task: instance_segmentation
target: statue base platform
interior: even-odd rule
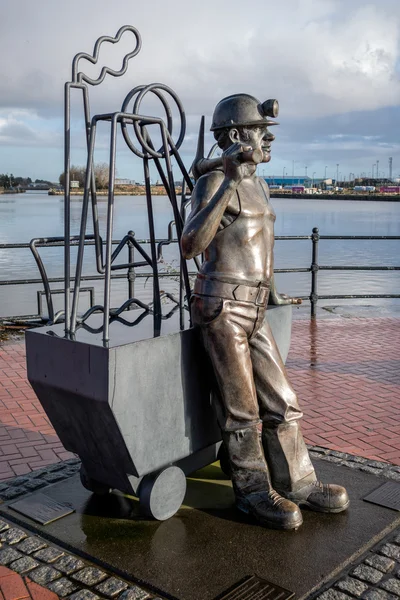
[[[255,575],[296,593],[297,600],[301,600],[330,580],[359,556],[364,553],[400,523],[400,513],[362,501],[364,496],[381,485],[384,480],[373,475],[316,459],[315,464],[318,475],[323,480],[342,484],[347,487],[351,501],[349,511],[334,515],[324,514],[303,510],[304,524],[296,531],[287,532],[264,529],[240,514],[233,505],[234,498],[230,481],[223,475],[217,462],[197,472],[188,479],[188,489],[183,505],[175,516],[164,522],[146,520],[139,513],[137,500],[117,492],[101,498],[93,495],[83,488],[77,475],[47,488],[42,493],[56,501],[71,503],[76,512],[44,526],[38,525],[14,511],[5,504],[0,507],[0,513],[23,526],[129,580],[137,582],[162,596],[180,600],[212,600],[247,576]]]

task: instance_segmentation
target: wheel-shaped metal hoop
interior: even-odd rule
[[[172,120],[172,113],[168,102],[160,90],[164,91],[172,97],[178,108],[180,119],[180,131],[177,142],[174,144],[176,149],[180,147],[184,139],[186,128],[186,116],[181,101],[172,89],[165,85],[159,83],[156,83],[145,86],[138,86],[131,90],[124,100],[121,111],[126,113],[129,104],[133,97],[137,95],[133,108],[133,114],[138,115],[141,103],[145,95],[150,91],[159,98],[164,108],[167,121],[166,125],[169,135],[172,136],[173,121]],[[149,145],[149,137],[145,126],[141,125],[140,121],[136,120],[132,122],[136,136],[144,152],[135,147],[128,133],[127,123],[122,120],[121,127],[124,138],[129,148],[140,158],[148,157],[159,158],[165,158],[165,150],[162,145],[158,151]]]

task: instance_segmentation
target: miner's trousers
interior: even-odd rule
[[[296,395],[288,380],[285,367],[269,326],[265,319],[265,306],[259,306],[251,302],[244,302],[218,297],[197,294],[191,297],[191,311],[193,324],[200,328],[204,346],[212,364],[216,380],[217,411],[220,427],[226,433],[255,427],[261,420],[263,425],[262,439],[265,456],[275,489],[294,491],[315,480],[315,474],[298,424],[302,414],[298,404]]]

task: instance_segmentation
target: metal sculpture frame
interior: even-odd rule
[[[158,271],[161,244],[172,243],[172,225],[176,227],[178,242],[181,236],[186,202],[186,189],[192,190],[193,184],[179,154],[179,148],[183,141],[186,129],[186,117],[181,103],[175,92],[165,85],[157,83],[135,86],[125,98],[120,111],[90,116],[89,86],[97,86],[103,82],[107,74],[118,78],[127,72],[129,60],[138,54],[141,48],[141,38],[137,29],[131,26],[122,26],[114,37],[102,36],[96,41],[93,54],[79,53],[73,59],[71,81],[65,84],[64,99],[64,165],[65,179],[64,232],[65,244],[64,267],[65,293],[64,297],[65,335],[73,337],[77,328],[94,312],[103,312],[103,340],[106,345],[109,340],[109,326],[110,320],[132,305],[142,306],[154,314],[154,337],[160,334],[162,315]],[[150,257],[136,240],[132,232],[128,232],[114,251],[112,238],[114,205],[117,128],[120,123],[124,140],[132,152],[143,161],[143,165],[150,237],[151,256]],[[82,95],[87,147],[87,166],[80,227],[74,289],[71,291],[71,242],[78,238],[71,238],[70,208],[71,204],[70,182],[71,150],[71,92],[74,88],[82,91]],[[153,309],[134,298],[129,298],[120,308],[113,310],[110,305],[111,272],[118,269],[136,268],[148,264],[153,270]],[[99,227],[93,157],[95,145],[97,125],[101,120],[111,124],[110,141],[109,182],[105,253],[103,258],[103,241],[100,235]],[[77,316],[85,242],[94,239],[97,272],[104,274],[104,304],[92,306],[82,317]],[[132,32],[136,41],[135,48],[123,58],[121,70],[117,71],[104,66],[97,79],[92,79],[78,69],[80,61],[85,60],[97,65],[101,45],[105,42],[118,43],[125,32]],[[171,203],[175,220],[170,223],[168,238],[156,247],[149,164],[153,160]],[[166,123],[160,118],[139,114],[141,101],[149,91],[159,98],[166,114]],[[180,259],[180,295],[178,303],[181,315],[180,323],[183,330],[183,314],[185,297],[188,302],[190,295],[190,285],[186,261]],[[180,132],[176,143],[172,137],[172,113],[164,94],[170,95],[177,105],[181,122]],[[113,263],[126,244],[136,248],[144,260],[119,264]],[[180,207],[175,190],[171,161],[173,156],[181,172],[183,181]],[[146,125],[157,125],[163,142],[161,148],[155,149]],[[89,202],[91,201],[94,235],[86,235]],[[128,132],[128,124],[132,124],[139,148],[132,142]],[[128,105],[134,99],[133,112],[128,112]],[[73,291],[72,308],[70,295]]]

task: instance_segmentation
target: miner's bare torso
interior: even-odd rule
[[[220,279],[231,279],[247,281],[261,281],[268,283],[273,273],[273,255],[275,214],[259,177],[245,178],[239,185],[228,204],[216,235],[205,251],[205,257],[200,272],[205,275]]]

